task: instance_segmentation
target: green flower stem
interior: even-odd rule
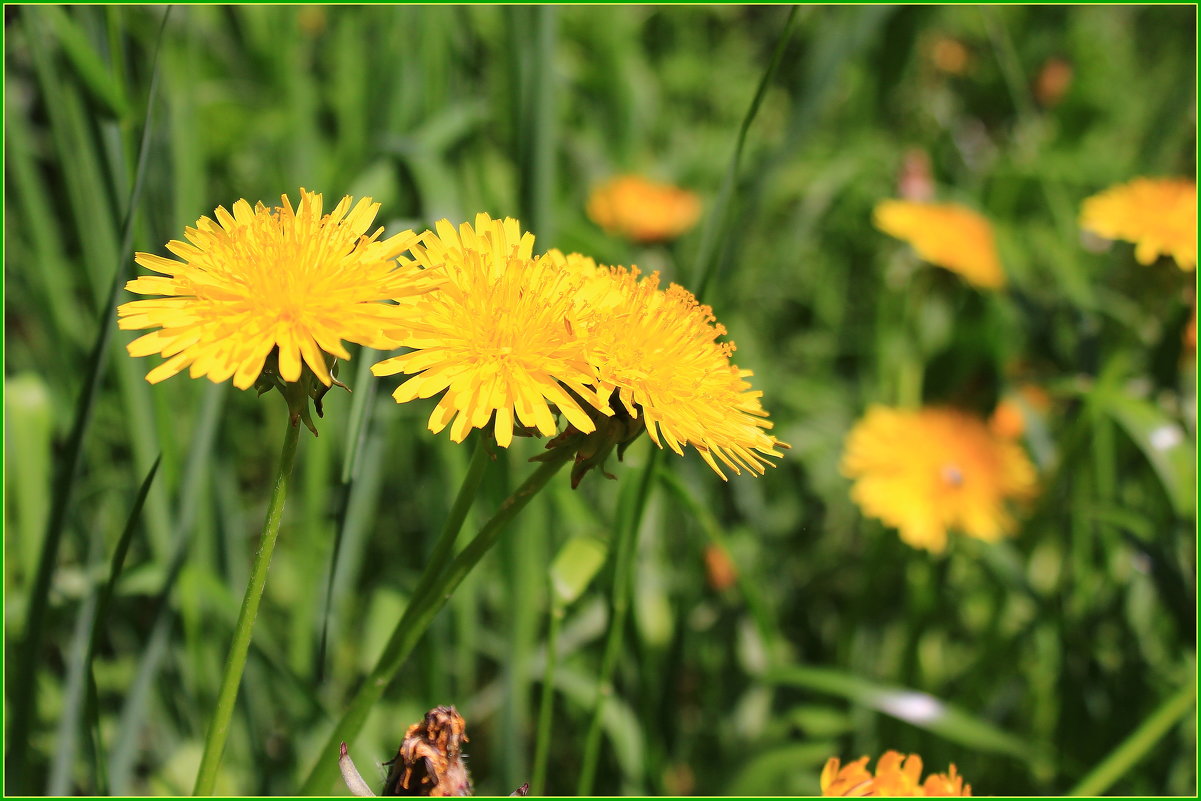
[[[501,506],[475,537],[446,568],[431,560],[414,595],[375,666],[358,690],[319,752],[318,759],[300,790],[303,795],[326,794],[338,776],[338,755],[340,742],[351,742],[434,618],[466,576],[495,544],[504,528],[567,462],[574,455],[565,448],[548,454],[548,458]],[[474,490],[465,496],[466,480],[455,505],[456,510],[476,494]],[[445,548],[441,540],[436,548],[436,554],[448,555],[454,539]]]
[[[1069,792],[1070,796],[1097,796],[1105,792],[1150,752],[1162,737],[1194,708],[1197,692],[1195,679],[1166,701],[1098,765]]]
[[[209,795],[213,793],[221,758],[226,744],[235,701],[246,662],[253,628],[264,589],[272,555],[278,535],[288,483],[294,464],[300,428],[298,422],[288,421],[280,463],[251,577],[246,590],[230,647],[214,714],[206,735],[203,755],[192,795]]]
[[[428,564],[413,595],[414,599],[425,597],[433,592],[442,570],[448,563],[453,554],[455,542],[467,515],[476,497],[485,472],[491,458],[488,447],[488,437],[479,434],[469,467],[454,501],[448,518],[428,560]]]
[[[555,598],[554,588],[551,586],[548,593],[552,600],[546,644],[546,660],[542,684],[539,717],[536,740],[534,764],[529,792],[531,796],[539,797],[544,795],[546,774],[548,764],[554,694],[554,681],[557,664],[557,644],[561,622],[565,614],[564,604]]]
[[[643,470],[634,504],[628,516],[624,518],[618,534],[614,556],[614,575],[611,593],[609,625],[590,725],[586,737],[581,771],[576,794],[580,796],[591,796],[599,757],[601,724],[605,702],[613,689],[611,683],[621,645],[625,618],[629,606],[633,569],[636,553],[636,535],[640,527],[656,466],[659,450],[653,449]]]
[[[902,408],[917,409],[922,406],[923,383],[926,357],[921,328],[920,317],[932,286],[924,273],[918,272],[911,276],[901,303],[900,327],[905,333],[905,346],[896,369],[897,403]]]

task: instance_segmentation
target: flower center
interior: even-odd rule
[[[942,479],[948,486],[957,488],[963,485],[964,481],[964,477],[962,472],[958,466],[952,463],[941,466],[940,475]]]

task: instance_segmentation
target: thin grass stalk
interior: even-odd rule
[[[602,716],[605,702],[613,691],[612,682],[624,630],[624,624],[630,601],[634,562],[637,552],[637,533],[640,528],[656,469],[658,450],[652,449],[640,476],[636,496],[627,516],[621,522],[614,551],[614,574],[610,596],[610,617],[591,719],[585,742],[580,777],[577,786],[577,795],[584,796],[592,794],[599,757]]]
[[[87,677],[88,683],[88,699],[89,708],[84,723],[87,741],[84,747],[88,749],[96,795],[109,795],[109,784],[107,766],[102,750],[103,746],[103,740],[100,728],[101,724],[98,709],[94,699],[98,699],[98,691],[95,680],[94,673],[89,673]]]
[[[1193,681],[1173,695],[1156,709],[1145,721],[1095,767],[1069,792],[1068,796],[1098,796],[1105,792],[1124,776],[1140,761],[1146,757],[1164,735],[1195,708],[1197,689],[1195,675]]]
[[[63,78],[55,57],[53,12],[46,16],[52,5],[23,16],[22,29],[27,33],[38,89],[47,102],[46,112],[50,137],[58,162],[72,164],[64,177],[65,192],[75,229],[82,241],[86,241],[93,258],[82,265],[75,265],[77,275],[81,272],[87,287],[81,295],[87,309],[99,317],[104,315],[104,301],[108,287],[104,269],[109,259],[118,259],[120,255],[115,210],[109,205],[96,203],[96,198],[109,196],[112,188],[104,182],[100,148],[96,140],[92,115],[87,108],[83,88]]]
[[[477,438],[475,449],[465,477],[453,504],[447,521],[429,559],[429,564],[440,569],[447,565],[453,552],[459,531],[478,493],[479,486],[492,457],[489,451],[488,438],[481,433]],[[433,594],[439,582],[440,575],[428,568],[424,573],[414,593],[414,599]]]
[[[515,787],[529,780],[530,755],[532,746],[529,738],[535,724],[533,718],[536,713],[536,673],[533,667],[534,652],[540,644],[545,605],[543,592],[549,572],[548,534],[551,528],[547,520],[549,504],[539,504],[526,512],[521,537],[506,538],[498,543],[494,559],[501,572],[505,612],[502,626],[505,656],[501,669],[504,691],[497,721],[498,729],[511,733],[494,751],[491,762],[493,779],[503,787]],[[442,658],[444,649],[432,649],[425,655]],[[444,668],[439,675],[447,676]],[[512,486],[512,481],[502,486]]]
[[[556,599],[552,583],[548,581],[548,596],[552,599],[545,646],[546,660],[542,680],[539,715],[535,745],[535,754],[529,793],[533,796],[537,797],[545,795],[545,783],[547,771],[553,714],[554,694],[554,682],[557,665],[558,636],[562,620],[565,614],[564,604]]]
[[[184,563],[182,557],[173,561],[168,570],[168,578],[164,583],[167,589],[156,597],[154,605],[157,610],[151,630],[143,646],[133,681],[125,690],[125,698],[120,714],[116,737],[109,753],[107,770],[111,794],[118,796],[128,794],[132,785],[136,758],[138,754],[138,740],[124,735],[128,732],[140,734],[159,667],[168,652],[174,616],[170,608],[168,595]]]
[[[780,63],[791,34],[798,8],[793,5],[785,21],[771,60],[761,79],[747,112],[741,123],[732,158],[707,222],[702,228],[702,237],[692,273],[693,277],[692,288],[698,298],[703,296],[715,271],[720,245],[725,241],[732,217],[731,209],[733,192],[737,181],[748,131],[757,114],[768,87]]]
[[[294,464],[300,429],[299,421],[288,421],[278,471],[271,496],[258,550],[236,624],[213,716],[206,737],[193,795],[212,795],[220,763],[224,750],[235,703],[246,661],[254,625],[264,589],[272,555],[278,536],[288,484]]]
[[[520,139],[529,143],[523,175],[521,208],[528,217],[528,228],[544,241],[553,242],[555,232],[554,207],[553,201],[556,175],[557,129],[555,50],[557,34],[557,8],[553,6],[537,6],[529,9],[532,17],[534,46],[520,49],[530,57],[530,68],[525,86],[528,91],[527,114],[523,115],[522,122],[526,130]]]
[[[101,631],[107,620],[108,609],[113,596],[146,499],[161,462],[161,457],[155,461],[141,484],[111,559],[108,579],[98,598],[90,626],[90,633],[83,667],[87,688],[83,719],[86,731],[96,733],[89,751],[93,760],[93,779],[95,792],[105,794],[107,790],[102,760],[97,759],[101,746],[99,739],[98,697],[93,672],[93,662],[98,645]],[[71,725],[78,726],[79,720]],[[69,754],[65,760],[70,762]]]
[[[49,774],[45,794],[49,796],[65,796],[70,792],[74,771],[78,737],[78,726],[86,701],[88,681],[84,670],[89,626],[95,614],[97,597],[97,586],[91,581],[79,607],[70,641],[64,648],[66,671],[62,697],[63,709],[54,739],[55,746],[50,759]],[[102,547],[97,539],[90,544],[87,565],[89,569],[97,566],[102,554]]]
[[[505,527],[574,455],[564,449],[551,453],[517,490],[508,497],[475,537],[445,569],[431,558],[420,585],[431,589],[421,594],[415,593],[371,673],[362,684],[318,753],[317,761],[300,789],[302,795],[326,794],[338,775],[337,756],[340,742],[350,743],[360,730],[370,712],[405,662],[437,613],[445,604],[466,576],[496,543]],[[448,527],[463,524],[461,518],[448,520]],[[463,504],[463,517],[469,504]]]
[[[370,380],[370,366],[378,353],[364,346],[359,354],[359,365],[356,372],[355,385],[359,390],[353,397],[347,423],[347,433],[334,528],[334,539],[332,547],[322,614],[321,631],[314,666],[315,681],[319,684],[324,680],[324,676],[330,620],[332,613],[334,583],[343,542],[354,482],[359,470],[360,458],[371,424],[376,396],[376,383]]]
[[[158,80],[158,59],[166,23],[170,13],[169,7],[164,13],[156,41],[147,100],[146,122],[143,126],[136,167],[124,221],[118,259],[107,298],[101,308],[97,332],[86,366],[87,374],[76,406],[71,430],[54,483],[54,495],[34,584],[30,596],[24,643],[19,652],[16,681],[11,699],[11,714],[5,763],[6,791],[13,793],[23,792],[31,726],[36,722],[36,668],[42,645],[51,582],[82,458],[83,443],[90,427],[96,399],[106,364],[106,356],[112,336],[117,295],[127,273],[125,255],[131,251],[133,223],[144,183],[147,153],[153,124],[153,106]]]
[[[47,184],[37,162],[33,132],[30,123],[10,96],[5,107],[5,152],[6,174],[12,188],[5,198],[8,216],[21,220],[21,238],[27,238],[38,268],[31,277],[43,303],[39,309],[48,319],[53,344],[59,354],[65,356],[69,354],[73,363],[85,340],[83,307],[75,297]],[[15,263],[17,236],[8,239],[8,260]],[[46,365],[48,373],[52,365]]]

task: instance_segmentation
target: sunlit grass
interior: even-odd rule
[[[128,359],[108,293],[134,275],[133,250],[154,250],[218,205],[307,189],[375,198],[388,234],[486,213],[520,218],[545,247],[660,272],[714,307],[789,451],[766,476],[722,483],[696,455],[658,454],[645,437],[573,492],[563,470],[466,577],[365,716],[354,757],[376,790],[407,726],[436,704],[454,704],[466,720],[477,791],[504,794],[534,777],[536,752],[545,759],[545,793],[575,793],[594,726],[596,793],[815,793],[827,758],[919,752],[932,772],[954,763],[977,794],[1195,793],[1195,552],[1196,355],[1181,343],[1195,300],[1195,279],[1165,259],[1138,265],[1134,245],[1082,235],[1078,219],[1083,199],[1139,176],[1195,176],[1195,10],[1191,7],[825,7],[791,10],[783,7],[174,7],[160,36],[162,7],[8,8],[6,55],[5,653],[9,792],[190,793],[281,445],[283,401],[177,377],[149,387],[146,361]],[[434,400],[395,404],[369,365],[394,354],[353,348],[339,375],[354,391],[329,393],[318,438],[304,437],[216,792],[294,794],[326,752],[325,744],[414,597],[472,460],[471,451],[425,431]],[[1028,384],[1040,388],[1047,406],[1026,408],[1021,443],[1039,472],[1039,492],[1001,543],[951,537],[944,557],[913,549],[855,507],[840,468],[846,435],[871,405],[960,405],[981,417]],[[991,221],[1007,285],[978,291],[872,227],[872,209],[901,192],[898,180],[915,150],[926,153],[935,200],[973,208]],[[639,244],[588,220],[588,193],[612,176],[633,172],[698,194],[701,220],[674,242]],[[544,443],[519,437],[488,467],[459,543],[467,542],[529,473]],[[101,367],[68,496],[54,478],[72,470],[72,430],[94,367]],[[1054,58],[1071,65],[1067,89],[1050,96],[1039,76]],[[728,554],[734,582],[712,583],[705,549]],[[161,453],[131,540],[122,532]],[[609,671],[614,694],[596,704],[597,680]],[[22,646],[40,640],[22,684]],[[134,191],[142,133],[147,135],[140,194]],[[556,609],[554,670],[545,648]],[[91,654],[94,707],[83,666]]]

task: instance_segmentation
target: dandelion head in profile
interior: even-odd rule
[[[558,429],[555,412],[561,413],[575,428],[589,433],[596,427],[585,407],[606,408],[589,387],[592,377],[582,339],[571,325],[572,305],[583,279],[546,260],[533,257],[534,235],[522,232],[514,219],[497,220],[480,213],[473,224],[463,223],[457,229],[445,220],[423,234],[411,250],[414,258],[409,264],[442,271],[446,282],[436,291],[403,303],[408,331],[397,332],[402,344],[413,350],[378,363],[371,370],[377,375],[409,374],[392,396],[400,403],[441,394],[427,426],[436,434],[449,425],[451,440],[460,443],[473,428],[491,427],[498,445],[509,447],[517,426],[551,437]]]
[[[276,209],[239,199],[229,211],[222,207],[185,230],[186,241],[173,240],[165,246],[177,259],[137,252],[136,263],[160,275],[137,277],[125,286],[131,292],[162,297],[127,302],[118,307],[120,329],[155,329],[128,344],[131,356],[161,355],[167,359],[146,376],[154,384],[187,369],[192,378],[205,377],[217,383],[230,379],[239,390],[254,386],[267,367],[281,382],[298,383],[305,369],[325,388],[336,382],[329,367],[333,359],[349,359],[343,341],[374,347],[390,347],[393,343],[382,331],[402,326],[397,305],[390,300],[429,291],[430,277],[397,263],[396,258],[414,241],[410,230],[384,239],[382,227],[368,233],[380,205],[365,197],[357,203],[345,196],[329,214],[322,214],[322,195],[301,189],[299,203],[295,207],[285,194]]]
[[[902,797],[925,796],[964,797],[971,796],[971,785],[965,784],[953,763],[946,774],[930,774],[923,782],[921,777],[923,766],[921,757],[916,754],[907,755],[889,750],[878,759],[874,774],[867,766],[870,757],[864,756],[843,766],[837,757],[830,758],[823,768],[820,778],[821,794],[826,797]]]
[[[587,206],[587,214],[592,221],[607,231],[637,242],[649,243],[673,240],[693,227],[699,218],[701,209],[699,199],[693,193],[669,184],[655,182],[638,175],[623,175],[615,177],[596,187],[590,195]]]
[[[986,217],[959,205],[895,200],[884,200],[874,210],[874,224],[881,231],[909,243],[921,259],[957,274],[975,286],[986,289],[999,289],[1005,285],[1006,279],[999,260],[992,226]]]
[[[720,341],[727,330],[715,320],[711,307],[700,304],[692,294],[678,284],[660,289],[658,274],[642,277],[636,268],[600,267],[578,255],[566,256],[553,251],[546,256],[586,279],[577,303],[575,327],[586,341],[587,357],[595,373],[596,394],[615,408],[611,424],[622,428],[614,436],[622,446],[644,429],[659,448],[667,447],[680,455],[690,444],[724,480],[723,468],[760,475],[786,445],[767,433],[773,427],[761,405],[761,392],[753,389],[747,379],[753,374],[732,364],[733,343]]]
[[[1135,243],[1135,257],[1140,264],[1150,265],[1161,255],[1171,256],[1183,271],[1194,271],[1197,260],[1197,193],[1195,181],[1175,178],[1137,178],[1085,199],[1079,222],[1084,229],[1103,237]]]
[[[944,551],[949,529],[986,541],[995,541],[1013,532],[1017,526],[1009,505],[1032,498],[1036,491],[1036,472],[1018,442],[995,432],[983,421],[966,413],[946,408],[930,408],[914,411],[874,406],[848,435],[842,462],[842,473],[855,481],[850,495],[866,515],[897,529],[907,544],[937,553]]]

